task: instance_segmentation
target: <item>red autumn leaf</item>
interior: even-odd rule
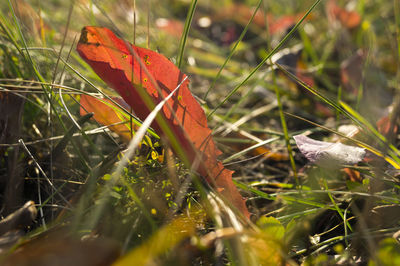
[[[349,29],[353,29],[360,25],[361,21],[361,17],[357,12],[353,11],[349,11],[345,9],[338,6],[336,0],[329,0],[326,5],[326,9],[328,14],[329,19],[334,21],[338,21],[345,27]]]
[[[127,123],[123,124],[120,123],[128,121],[122,117],[116,110],[117,106],[108,99],[102,99],[100,100],[94,97],[82,94],[80,98],[80,102],[81,106],[80,110],[80,114],[83,115],[90,112],[94,113],[93,119],[94,119],[99,123],[106,126],[113,125],[108,128],[118,134],[124,141],[128,141],[131,139],[131,135],[130,130]],[[117,99],[113,99],[115,100],[123,106]],[[136,130],[134,126],[134,131]]]
[[[350,168],[343,168],[343,170],[346,174],[350,180],[350,181],[355,182],[362,182],[363,178],[364,177],[362,177],[360,172]]]
[[[193,168],[238,208],[248,218],[249,213],[242,198],[232,180],[233,171],[227,170],[217,158],[221,153],[215,145],[203,110],[190,92],[187,79],[182,83],[186,76],[175,65],[162,55],[148,49],[137,47],[117,37],[113,32],[106,28],[94,27],[84,27],[77,48],[80,55],[107,84],[118,92],[131,107],[139,118],[143,120],[150,114],[151,105],[145,101],[146,97],[150,96],[152,103],[157,104],[181,83],[182,85],[161,110],[157,119],[151,126],[159,135],[167,137],[171,130],[178,143],[179,147],[173,144],[173,139],[168,139],[174,151],[183,161],[188,163]],[[184,154],[180,153],[179,148],[183,149]],[[163,124],[163,120],[167,123],[167,127]]]
[[[262,29],[266,28],[265,27],[265,23],[268,22],[269,33],[273,35],[278,34],[284,33],[293,26],[302,18],[304,14],[299,13],[294,15],[285,15],[276,18],[273,14],[266,14],[260,9],[258,9],[253,19],[253,24]],[[236,21],[243,26],[245,26],[251,18],[254,12],[254,7],[250,7],[246,5],[237,3],[225,8],[220,11],[214,16],[216,21],[220,21],[228,19],[232,19]],[[311,16],[308,16],[307,20],[309,20]],[[232,14],[236,14],[233,17]]]

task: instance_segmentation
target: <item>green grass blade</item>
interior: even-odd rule
[[[275,73],[272,73],[273,77],[273,81],[275,94],[276,95],[279,112],[281,123],[282,128],[284,135],[286,146],[288,153],[291,166],[296,183],[298,187],[300,187],[300,183],[298,177],[294,158],[292,148],[290,143],[290,139],[286,122],[285,116],[283,112],[283,107],[278,87],[277,85]]]
[[[177,61],[177,67],[180,68],[181,68],[183,60],[184,51],[186,44],[189,32],[193,18],[194,14],[197,4],[197,0],[192,0],[192,1],[185,23],[184,29],[180,42],[179,49],[179,53]]]
[[[334,101],[328,98],[315,89],[311,87],[298,78],[293,74],[282,66],[276,63],[275,64],[279,69],[280,70],[290,78],[313,94],[323,101],[331,106],[339,112],[345,115],[356,122],[352,116],[343,108]]]
[[[392,158],[398,162],[399,164],[400,162],[400,158],[397,157],[400,156],[400,152],[393,144],[389,143],[385,137],[378,131],[376,130],[374,126],[357,112],[348,105],[342,101],[340,101],[341,106],[356,119],[376,137],[382,142],[387,145],[394,154],[391,154],[390,150],[388,154],[392,155]]]
[[[323,184],[327,192],[328,196],[332,203],[334,207],[340,216],[347,227],[353,232],[353,230],[351,226],[347,220],[346,220],[342,210],[340,209],[332,195],[329,191],[328,185],[325,178],[323,181]]]
[[[21,50],[26,50],[26,56],[22,53],[23,57],[25,60],[28,67],[32,71],[32,75],[36,77],[37,80],[41,82],[41,85],[45,95],[46,99],[49,103],[51,110],[56,115],[57,119],[66,134],[68,130],[63,121],[59,112],[54,104],[52,99],[54,94],[49,86],[44,85],[46,84],[44,77],[40,73],[37,68],[29,52],[29,50],[20,25],[16,16],[12,3],[8,0],[9,11],[10,10],[13,17],[14,23],[17,29],[19,37],[22,41],[24,49],[19,48],[17,41],[15,44],[17,49],[23,51]],[[83,156],[74,142],[71,142],[74,148],[83,165],[88,169],[91,169],[88,163]]]

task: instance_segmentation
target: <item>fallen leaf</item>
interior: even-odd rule
[[[3,257],[0,263],[4,266],[14,266],[12,265],[25,266],[39,265],[44,266],[67,266],[71,265],[78,266],[102,266],[111,265],[120,255],[120,245],[111,239],[100,237],[89,237],[86,239],[80,239],[67,233],[65,230],[54,230],[40,234],[38,237],[26,240],[18,246],[7,256]]]
[[[318,164],[322,166],[331,167],[336,167],[339,165],[352,165],[362,161],[366,153],[365,149],[357,147],[347,145],[340,143],[335,143],[320,141],[315,140],[303,135],[297,135],[293,136],[300,151],[310,162]]]
[[[248,218],[250,216],[244,201],[238,191],[232,180],[233,171],[227,170],[217,158],[221,153],[216,146],[211,135],[211,131],[208,127],[205,113],[188,88],[188,80],[183,81],[186,76],[175,65],[162,55],[150,50],[132,45],[116,36],[113,32],[106,28],[88,26],[83,28],[77,48],[80,55],[109,86],[117,91],[132,108],[137,116],[143,120],[148,116],[152,107],[157,104],[179,85],[183,83],[178,90],[163,107],[158,116],[151,126],[159,134],[168,140],[175,153],[186,163],[202,176],[238,208]],[[151,102],[146,101],[150,97]]]
[[[362,177],[360,172],[353,169],[348,168],[344,168],[343,170],[347,175],[350,180],[350,181],[355,182],[361,182],[363,178],[364,177]]]
[[[338,21],[345,27],[349,29],[353,29],[359,26],[361,22],[361,16],[355,11],[349,11],[337,5],[337,1],[335,0],[329,0],[326,5],[327,14],[331,21]]]
[[[80,103],[81,107],[80,110],[80,114],[83,115],[87,113],[94,113],[93,119],[94,119],[99,123],[106,126],[109,126],[109,129],[116,133],[121,137],[123,141],[128,141],[131,139],[131,135],[129,123],[129,118],[123,117],[121,113],[118,111],[118,107],[114,103],[107,99],[98,99],[92,96],[82,94],[80,98]],[[134,125],[133,131],[136,131],[138,127]]]
[[[265,14],[260,8],[256,13],[253,20],[254,25],[264,30],[266,26],[266,22],[268,23],[268,27],[269,33],[273,35],[276,34],[285,33],[289,29],[296,24],[296,22],[302,18],[304,14],[299,13],[294,15],[285,15],[278,17],[274,17],[272,13]],[[214,17],[216,21],[221,21],[229,19],[236,21],[243,26],[245,26],[251,18],[254,12],[254,7],[250,7],[246,5],[237,3],[223,9],[217,13]],[[306,19],[309,20],[310,16]],[[236,16],[232,16],[233,13]]]

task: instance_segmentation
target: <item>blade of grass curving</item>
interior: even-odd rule
[[[9,30],[11,27],[8,20],[3,16],[2,12],[0,12],[0,26],[8,38],[17,50],[23,59],[26,60],[24,53],[23,53],[18,44],[15,38],[11,32]],[[5,54],[7,54],[6,52]]]
[[[146,3],[147,1],[147,18],[146,29],[147,33],[146,40],[146,48],[148,48],[149,50],[150,44],[150,12],[151,0],[147,0]]]
[[[189,32],[193,18],[194,14],[197,4],[197,0],[192,0],[192,2],[188,12],[184,27],[184,30],[180,40],[179,51],[178,57],[177,60],[177,67],[180,68],[181,68],[183,60],[184,51]]]
[[[291,166],[293,173],[294,178],[297,185],[300,189],[300,184],[297,173],[295,162],[291,145],[287,126],[285,117],[283,111],[283,106],[281,101],[280,94],[277,84],[276,80],[276,76],[274,72],[272,73],[273,83],[274,89],[277,100],[282,129],[283,130],[286,146],[288,153]]]
[[[32,74],[36,76],[39,80],[40,81],[44,82],[44,79],[37,69],[29,52],[27,44],[21,28],[17,18],[13,7],[10,1],[11,0],[8,0],[8,2],[9,8],[13,17],[14,22],[18,31],[19,38],[20,38],[22,42],[26,52],[26,57],[25,55],[22,51],[24,49],[21,49],[16,41],[15,40],[14,44],[19,51],[21,51],[21,55],[23,56],[24,60],[28,63],[29,67],[33,72]],[[48,91],[48,87],[47,90],[45,91]]]
[[[316,52],[316,48],[312,43],[309,37],[306,33],[304,29],[298,31],[301,39],[304,46],[304,50],[309,57],[310,57],[312,64],[312,65],[317,66],[321,64],[319,57]]]
[[[133,41],[133,45],[136,45],[136,0],[133,0]],[[133,130],[132,132],[133,126],[133,119],[131,115],[129,118],[130,134],[132,140],[133,136]],[[133,109],[134,108],[130,107],[130,112],[133,113]],[[133,72],[132,70],[132,75],[131,79],[133,80]],[[149,30],[148,33],[149,35]],[[133,65],[132,66],[133,68]]]
[[[160,102],[148,116],[144,121],[132,140],[131,141],[128,147],[128,151],[129,151],[125,156],[127,157],[125,158],[130,158],[133,154],[135,150],[139,145],[141,141],[151,124],[155,119],[157,114],[161,110],[164,105],[173,95],[180,87],[183,82],[185,81],[187,77],[185,77],[179,85],[164,99]],[[118,168],[117,168],[117,170],[123,170]]]
[[[52,80],[52,83],[55,83],[55,81],[60,60],[65,43],[66,37],[68,32],[72,14],[74,5],[74,1],[71,1],[70,7],[68,12],[67,23],[65,27],[65,31],[63,37],[60,49],[58,55],[55,67],[54,68]]]
[[[110,16],[110,12],[106,11],[99,3],[104,4],[104,1],[92,0],[90,1],[94,3],[91,6],[90,10],[96,10],[92,7],[94,6],[97,10],[98,11],[100,11],[102,19],[104,19],[108,21],[106,23],[102,21],[101,23],[109,25],[119,36],[124,36],[123,32],[120,31],[117,26],[115,22],[114,24],[113,18]],[[99,23],[95,22],[99,20],[94,17],[93,18],[93,22],[90,24],[95,25]],[[92,15],[97,15],[98,17],[98,14],[94,14]]]
[[[320,211],[322,209],[318,208],[313,208],[315,209],[308,209],[303,211],[295,212],[285,215],[276,217],[276,219],[280,221],[282,223],[287,223],[294,219],[299,218],[303,216],[304,216],[316,213]]]
[[[57,71],[62,53],[62,51],[65,45],[65,42],[69,27],[73,10],[74,4],[74,0],[71,3],[68,13],[67,22],[64,33],[62,42],[57,59],[56,64],[54,68],[52,82],[50,83],[54,84],[56,79]],[[61,93],[61,87],[59,90],[59,96],[61,103],[66,111],[67,114],[70,119],[81,132],[81,129],[79,125],[70,112],[65,103],[63,97]],[[69,50],[68,56],[66,61],[68,61],[70,55],[73,47],[75,43],[76,38],[75,38]],[[60,73],[60,81],[66,66],[65,65]],[[52,85],[51,89],[54,90],[54,88]]]
[[[256,87],[257,86],[253,86],[247,93],[240,98],[240,100],[231,106],[222,119],[222,121],[226,121],[231,114],[235,112],[238,107],[249,97],[253,94],[252,93]],[[259,79],[263,81],[265,78],[269,73],[269,71],[265,71],[267,72]],[[256,83],[255,85],[257,85]]]
[[[279,64],[275,63],[273,64],[278,67],[279,71],[280,70],[295,82],[300,85],[319,98],[324,102],[330,105],[339,112],[345,115],[349,118],[356,122],[357,124],[361,124],[353,118],[348,112],[334,101],[330,99],[323,95],[315,89],[311,87],[305,83],[292,73]]]
[[[336,126],[336,130],[338,129],[339,125],[340,115],[340,111],[336,109],[335,112],[336,110],[336,120],[335,122]],[[340,86],[338,87],[337,98],[337,102],[340,102],[342,97],[342,86]]]
[[[61,87],[59,87],[58,92],[60,101],[64,108],[64,109],[72,122],[73,122],[78,129],[82,132],[82,136],[87,140],[91,147],[94,147],[94,152],[95,150],[99,156],[100,154],[101,160],[104,160],[104,156],[102,152],[98,152],[98,148],[94,145],[93,141],[89,138],[87,136],[75,119],[72,115],[64,101],[63,95],[62,95],[61,91]],[[76,38],[75,37],[73,43],[71,46],[67,56],[66,61],[69,59],[72,49],[74,46]],[[64,66],[60,73],[60,81],[61,83],[62,76],[65,71],[66,67],[65,63]],[[75,97],[70,96],[72,100],[73,100],[79,104]],[[60,52],[57,63],[58,63],[61,57],[61,49]],[[53,82],[51,83],[55,84],[54,80],[55,78],[56,72],[54,72]],[[54,84],[50,87],[54,90]],[[109,137],[114,140],[111,136]],[[71,13],[72,11],[72,6],[71,8]],[[67,29],[65,33],[66,35],[67,31]]]
[[[4,50],[3,51],[3,55],[8,59],[6,59],[9,64],[11,71],[14,74],[11,76],[21,79],[23,79],[23,75],[20,69],[17,65],[12,58],[13,54],[11,54],[7,51],[7,47],[5,45],[1,44],[0,45],[0,49]],[[4,76],[2,72],[1,71],[1,76]]]
[[[226,59],[222,65],[219,69],[217,74],[205,94],[202,100],[206,100],[207,97],[209,92],[213,89],[222,72],[222,71],[233,55],[237,47],[244,37],[247,32],[247,31],[255,16],[260,7],[263,2],[263,0],[259,0],[259,1],[250,19],[246,25],[238,39],[232,48]]]
[[[65,133],[67,132],[67,128],[62,120],[61,116],[54,105],[53,101],[52,101],[50,96],[52,92],[49,86],[43,85],[46,83],[43,77],[38,70],[29,52],[29,50],[20,25],[16,16],[14,9],[10,0],[8,0],[8,6],[13,18],[14,23],[16,26],[19,37],[22,41],[24,49],[21,49],[16,41],[15,42],[16,48],[20,51],[22,56],[33,73],[32,73],[41,83],[42,88],[47,101],[48,101],[51,109],[53,111]],[[72,144],[75,150],[84,167],[90,169],[89,165],[82,155],[75,143]],[[22,50],[26,50],[26,56],[22,51]]]
[[[377,137],[382,141],[387,143],[387,139],[375,129],[373,125],[363,117],[356,111],[347,104],[344,102],[340,100],[339,103],[345,110],[364,125]]]
[[[166,136],[171,146],[175,151],[185,165],[190,165],[187,157],[177,138],[173,133],[170,127],[165,119],[161,116],[157,116],[156,119],[159,126]],[[159,95],[163,95],[159,86],[155,78],[148,70],[136,52],[131,48],[133,47],[128,46],[131,54],[139,64],[145,73],[149,78],[151,83],[155,87],[159,94]],[[154,103],[149,94],[145,90],[142,86],[137,86],[136,89],[140,97],[147,107],[151,110],[155,108]],[[167,103],[166,105],[169,109],[173,118],[179,121],[177,118],[175,113],[171,106]],[[180,87],[187,78],[186,76],[177,87]],[[182,123],[178,123],[181,128],[183,129]],[[185,130],[182,131],[186,134]]]
[[[314,9],[321,1],[322,0],[316,0],[306,13],[285,36],[273,50],[265,56],[261,62],[249,73],[247,77],[230,92],[209,114],[207,118],[211,118],[214,113],[242,86],[264,65],[266,61],[272,57],[272,55],[276,53],[286,42],[294,33],[306,18]]]
[[[346,227],[349,228],[353,233],[353,230],[348,220],[346,220],[342,210],[340,209],[332,195],[333,194],[329,192],[328,183],[327,185],[326,179],[323,179],[323,184],[327,193],[328,196],[336,210],[338,214],[339,214],[343,221]]]
[[[376,130],[374,126],[357,112],[348,105],[342,101],[339,101],[340,105],[349,113],[356,119],[362,123],[370,132],[372,132],[375,137],[376,137],[389,147],[393,153],[389,152],[393,157],[393,159],[400,163],[400,158],[397,157],[400,156],[400,152],[394,145],[387,141],[386,137]]]

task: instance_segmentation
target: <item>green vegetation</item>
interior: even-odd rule
[[[12,241],[3,234],[0,239],[9,241],[0,253],[3,263],[10,265],[26,265],[34,260],[48,266],[62,261],[68,265],[94,265],[98,260],[116,265],[197,265],[220,264],[245,265],[359,265],[396,265],[400,258],[400,155],[398,134],[400,107],[400,6],[398,1],[285,0],[277,1],[253,0],[233,1],[146,0],[117,1],[3,0],[0,4],[0,185],[1,216],[5,217],[30,200],[35,201],[38,212],[35,222],[24,228],[23,236]],[[149,129],[139,145],[131,147],[125,136],[93,119],[80,106],[80,95],[117,96],[79,56],[75,49],[82,27],[87,25],[107,27],[128,41],[164,54],[189,76],[191,91],[204,109],[216,143],[223,153],[220,158],[228,169],[234,170],[233,181],[244,197],[252,217],[250,222],[206,182],[185,166],[158,135]],[[292,136],[304,134],[314,139],[361,147],[366,150],[366,157],[357,164],[344,165],[312,163],[300,152]],[[129,113],[129,107],[111,107],[134,136],[140,121]]]

